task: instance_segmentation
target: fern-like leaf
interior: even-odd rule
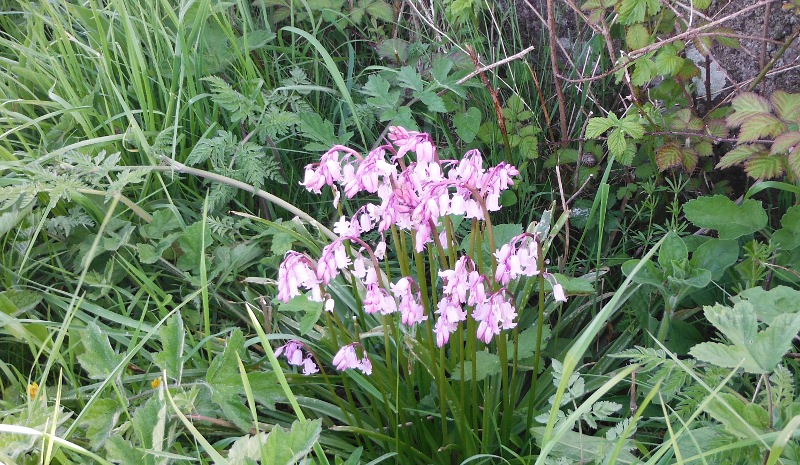
[[[230,113],[231,122],[236,123],[252,117],[257,109],[254,99],[245,96],[232,88],[228,83],[216,76],[209,76],[201,79],[209,83],[210,90],[212,94],[212,101]]]

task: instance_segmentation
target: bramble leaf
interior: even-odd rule
[[[767,154],[758,155],[747,160],[744,165],[745,171],[750,177],[758,179],[770,179],[780,177],[784,172],[784,164],[785,160],[781,157],[777,156],[771,156]]]
[[[626,33],[626,44],[630,50],[634,50],[648,46],[650,39],[650,33],[644,25],[640,23],[636,23],[629,27]]]
[[[778,117],[787,122],[800,124],[800,94],[792,93],[788,93],[782,90],[778,90],[771,95],[770,100],[774,106]]]
[[[682,148],[675,144],[665,144],[657,150],[656,157],[656,161],[659,171],[664,171],[670,168],[679,167],[683,165],[683,154]]]
[[[778,135],[774,140],[769,153],[772,155],[782,154],[786,152],[794,152],[800,149],[800,131],[791,131],[793,132],[788,132]]]
[[[760,202],[750,199],[744,200],[742,204],[738,205],[727,197],[720,195],[710,197],[706,196],[691,200],[683,206],[686,219],[698,227],[719,230],[719,239],[734,239],[754,232],[764,228],[768,220],[767,215]]]
[[[727,125],[733,128],[741,126],[747,119],[755,115],[765,114],[769,114],[771,109],[769,101],[765,98],[759,95],[752,93],[744,93],[731,100],[731,106],[735,111],[726,118]]]
[[[609,152],[614,155],[619,159],[625,152],[628,145],[626,141],[622,130],[618,128],[613,130],[612,130],[608,137],[607,144],[608,144]]]
[[[603,134],[614,125],[614,122],[608,118],[604,117],[594,117],[589,120],[586,128],[585,135],[586,138],[593,139],[599,137]]]
[[[766,137],[774,138],[786,130],[786,125],[778,118],[770,114],[755,114],[748,118],[742,123],[738,139],[739,143],[753,141]]]
[[[762,145],[758,144],[744,144],[736,147],[722,157],[716,166],[717,169],[724,169],[741,163],[755,156],[762,155],[768,153],[766,148]]]

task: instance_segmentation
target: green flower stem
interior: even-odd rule
[[[534,357],[533,374],[532,372],[531,384],[528,395],[528,410],[527,414],[526,429],[532,426],[535,401],[536,387],[541,359],[541,347],[543,335],[545,300],[544,256],[543,252],[539,246],[538,268],[539,267],[538,281],[539,287],[538,308],[537,329],[537,337]]]

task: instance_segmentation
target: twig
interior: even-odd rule
[[[457,84],[462,84],[472,78],[486,72],[510,62],[514,61],[523,57],[535,49],[535,46],[530,46],[520,52],[488,65],[483,66],[475,70],[457,81]]]
[[[771,13],[771,5],[769,3],[765,7],[763,23],[762,36],[766,39],[769,33],[769,24]],[[759,59],[759,68],[763,70],[765,66],[766,61],[767,49],[767,42],[762,42],[760,54]],[[764,82],[762,81],[761,91],[764,92]]]
[[[779,49],[769,62],[763,68],[759,74],[752,82],[747,90],[751,92],[766,75],[769,71],[783,55],[800,34],[800,27],[794,31],[794,32],[785,42],[783,46]]]
[[[566,201],[567,205],[571,204],[575,198],[577,198],[589,183],[593,177],[593,174],[590,174],[584,182],[582,186]]]

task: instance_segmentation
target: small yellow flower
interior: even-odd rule
[[[153,389],[157,389],[161,384],[161,378],[155,378],[150,383]]]
[[[34,382],[33,382],[28,385],[27,391],[29,396],[29,399],[33,400],[37,395],[39,391],[39,387],[38,383]]]

